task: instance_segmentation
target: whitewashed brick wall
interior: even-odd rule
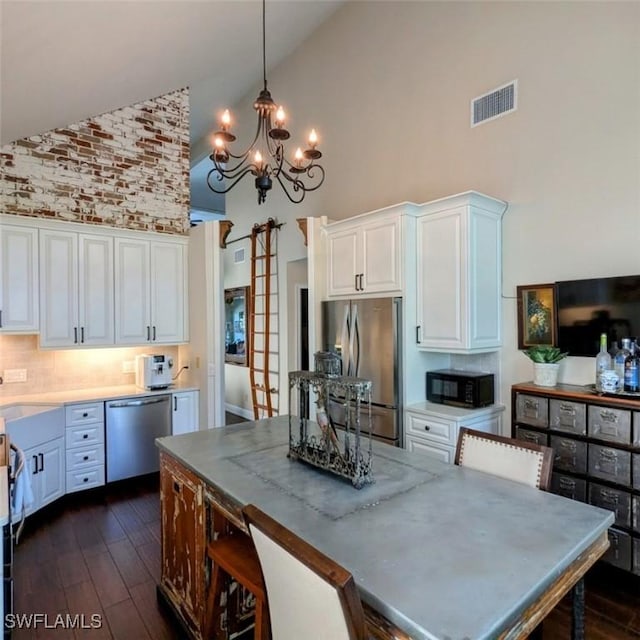
[[[0,192],[3,213],[176,234],[186,234],[189,228],[189,90],[185,88],[136,104],[38,135],[16,141],[0,148]]]

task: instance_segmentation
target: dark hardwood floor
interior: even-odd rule
[[[37,628],[14,628],[13,638],[82,638],[135,640],[177,640],[182,636],[173,625],[171,617],[156,602],[156,585],[160,578],[160,513],[157,474],[148,477],[111,485],[105,489],[69,495],[27,519],[20,541],[14,552],[14,594],[16,614],[47,614],[46,621],[40,620]],[[75,629],[56,628],[58,614],[84,614],[84,620],[78,617]],[[96,628],[80,628],[93,626],[92,614],[98,616]]]
[[[160,577],[160,514],[157,474],[140,479],[114,484],[100,490],[70,495],[27,519],[19,545],[15,549],[14,566],[15,614],[47,614],[47,627],[58,625],[56,616],[84,614],[84,620],[76,617],[76,629],[46,628],[41,618],[36,629],[32,628],[13,629],[13,638],[18,640],[48,638],[136,640],[176,640],[184,638],[170,616],[157,602],[155,589]],[[602,564],[591,569],[586,582],[586,640],[636,640],[640,638],[640,578]],[[544,624],[543,639],[548,640],[568,640],[570,636],[570,602],[567,597],[548,617]],[[80,624],[91,627],[93,614],[100,616],[99,628],[79,628]]]

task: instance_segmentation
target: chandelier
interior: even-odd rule
[[[258,204],[265,202],[267,193],[272,187],[274,178],[279,183],[289,200],[294,203],[301,202],[308,191],[314,191],[322,185],[325,175],[324,168],[315,162],[323,156],[316,147],[319,139],[313,128],[308,139],[308,149],[297,148],[291,163],[285,156],[283,142],[290,138],[290,134],[285,127],[285,113],[282,106],[277,107],[267,87],[266,70],[266,55],[265,0],[262,4],[263,68],[263,88],[255,101],[253,106],[258,116],[257,130],[254,139],[246,151],[237,155],[230,150],[229,145],[237,139],[230,131],[231,116],[228,109],[224,111],[220,123],[220,128],[214,135],[214,149],[210,157],[214,166],[207,174],[207,184],[212,191],[219,194],[226,194],[244,177],[249,174],[255,176],[255,185],[258,191]]]

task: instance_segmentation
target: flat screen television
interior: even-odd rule
[[[601,333],[607,333],[610,352],[614,341],[620,346],[623,337],[640,338],[640,275],[555,282],[558,347],[573,356],[595,356],[599,350],[599,338]]]

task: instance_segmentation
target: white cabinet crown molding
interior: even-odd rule
[[[179,243],[188,245],[189,237],[185,235],[169,234],[160,233],[153,231],[133,230],[112,226],[73,222],[7,214],[0,214],[0,225],[9,225],[58,231],[67,231],[86,234],[104,235],[123,238],[140,239],[157,242]]]

